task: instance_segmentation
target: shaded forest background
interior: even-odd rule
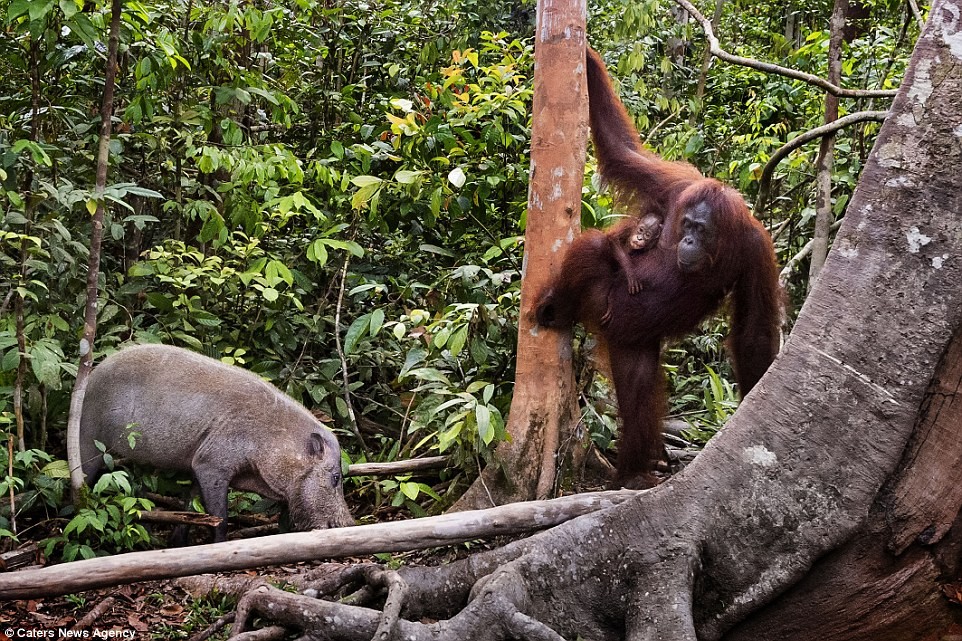
[[[107,354],[128,341],[179,344],[255,371],[300,401],[336,429],[347,464],[445,453],[451,466],[437,477],[349,478],[348,502],[361,520],[440,512],[471,482],[501,439],[511,398],[527,192],[534,4],[528,0],[212,2],[124,2],[112,141],[96,353]],[[77,514],[69,503],[64,434],[82,330],[87,260],[109,7],[93,2],[0,0],[0,206],[0,426],[7,438],[0,454],[0,543],[37,540],[51,559],[68,559],[152,545],[135,511],[150,506],[141,489],[170,494],[176,481],[163,475],[109,473],[95,486],[91,506]],[[606,58],[649,146],[669,159],[684,159],[756,199],[765,164],[789,140],[824,123],[825,92],[808,84],[715,61],[708,67],[702,30],[671,2],[603,0],[589,5],[588,39]],[[828,68],[830,2],[738,2],[699,7],[717,18],[716,35],[730,52],[825,76]],[[671,414],[688,422],[681,444],[701,445],[723,424],[738,402],[722,345],[727,328],[722,318],[706,323],[700,334],[668,350]],[[853,89],[897,88],[919,29],[912,2],[853,2],[843,39],[842,84]],[[771,193],[756,213],[773,233],[792,308],[797,309],[809,286],[808,247],[814,233],[817,141],[795,150],[774,169]],[[863,123],[841,130],[835,143],[831,213],[841,218],[879,124]],[[585,358],[580,378],[584,426],[602,452],[616,439],[615,409],[608,384]],[[605,226],[617,217],[588,160],[582,215],[584,226]],[[839,115],[889,106],[877,99],[842,99]],[[235,493],[232,508],[239,513],[271,510],[252,495]]]

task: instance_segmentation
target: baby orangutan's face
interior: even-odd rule
[[[637,227],[629,238],[629,246],[631,250],[644,250],[653,246],[659,237],[662,229],[662,222],[657,216],[649,215],[641,219]]]

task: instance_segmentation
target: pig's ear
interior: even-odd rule
[[[316,432],[312,432],[310,435],[309,444],[309,455],[320,458],[323,457],[325,446],[324,440],[322,435]]]

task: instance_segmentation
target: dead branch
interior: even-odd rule
[[[418,458],[384,463],[362,463],[350,465],[347,476],[387,476],[443,468],[449,463],[446,456]]]
[[[310,596],[333,595],[346,585],[359,584],[364,578],[365,568],[369,566],[381,569],[381,565],[350,563],[325,563],[304,567],[295,572],[287,571],[252,574],[205,574],[182,577],[172,581],[173,585],[185,591],[195,599],[214,592],[238,597],[264,584],[289,586]]]
[[[23,548],[0,554],[0,571],[8,571],[38,563],[39,549],[37,543],[31,543]]]
[[[158,523],[182,525],[208,526],[215,527],[220,524],[221,519],[215,516],[196,512],[186,511],[151,510],[140,512],[139,521]]]
[[[890,113],[886,111],[866,111],[849,114],[831,123],[817,127],[797,136],[777,150],[770,158],[763,169],[759,182],[759,190],[754,209],[756,217],[760,215],[767,207],[772,175],[777,165],[794,150],[811,141],[832,133],[850,125],[866,121],[876,121],[883,122]]]
[[[98,619],[106,613],[114,604],[116,599],[111,596],[104,599],[73,626],[70,630],[77,631],[83,630],[90,626]]]
[[[149,580],[187,576],[201,573],[255,568],[270,565],[390,552],[418,550],[488,537],[519,534],[549,528],[582,515],[612,507],[639,495],[639,491],[619,490],[568,496],[556,499],[510,504],[484,510],[467,511],[408,521],[276,535],[255,540],[226,542],[154,551],[137,552],[85,560],[0,576],[0,600],[53,596],[103,587]]]
[[[143,491],[141,495],[151,501],[154,505],[164,507],[176,511],[182,510],[184,506],[184,499],[172,497],[148,491]],[[115,464],[121,464],[124,459],[115,458]]]
[[[216,591],[219,594],[239,596],[261,585],[272,582],[293,584],[297,589],[302,589],[301,582],[296,580],[292,581],[271,574],[251,576],[247,574],[239,575],[228,575],[202,574],[175,579],[172,583],[187,592],[194,598],[198,598]]]
[[[279,530],[279,524],[275,522],[265,524],[247,527],[229,532],[228,537],[233,540],[240,539],[248,539],[268,535],[278,534]]]
[[[253,631],[236,633],[232,631],[232,638],[241,641],[280,641],[287,636],[288,631],[285,627],[279,626],[273,626]]]
[[[820,88],[836,96],[850,98],[895,97],[897,90],[866,90],[846,89],[838,86],[823,78],[811,74],[769,63],[731,54],[721,48],[718,40],[713,31],[710,21],[704,16],[687,0],[674,0],[682,7],[697,21],[701,24],[710,48],[711,54],[720,59],[730,63],[755,69],[767,73],[775,74],[802,81]]]

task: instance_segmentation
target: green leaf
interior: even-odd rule
[[[427,351],[420,347],[415,347],[408,351],[405,357],[405,361],[400,372],[400,376],[403,376],[409,372],[416,365],[422,362],[427,357]]]
[[[29,0],[13,0],[8,7],[7,16],[7,24],[12,23],[17,18],[27,13],[30,7],[31,1]]]
[[[405,482],[400,482],[400,488],[401,492],[410,500],[415,500],[419,493],[419,488],[417,483]]]
[[[492,384],[487,384],[484,389],[482,398],[485,403],[486,404],[490,403],[491,399],[493,396],[496,387]]]
[[[366,184],[357,191],[352,198],[351,204],[354,209],[363,209],[376,195],[380,188],[380,181],[378,178],[378,182]]]
[[[307,258],[311,261],[323,266],[328,261],[328,251],[325,242],[320,239],[313,241],[308,247]]]
[[[279,102],[272,92],[256,87],[248,87],[247,90],[251,93],[260,96],[273,105],[278,106]]]
[[[30,359],[33,371],[38,381],[54,389],[60,389],[60,366],[63,359],[62,354],[58,354],[57,351],[46,345],[41,343],[36,343],[30,351]]]
[[[45,17],[54,6],[54,0],[49,0],[46,2],[35,0],[29,3],[29,14],[31,22],[35,22]]]
[[[266,287],[261,291],[262,295],[267,302],[272,302],[276,301],[279,297],[279,291],[271,287]]]
[[[67,20],[71,19],[79,10],[77,3],[73,0],[60,0],[59,5],[64,15]]]
[[[277,260],[272,260],[268,263],[265,274],[269,278],[274,277],[278,277],[289,285],[293,285],[293,275],[289,268],[283,263]]]
[[[383,182],[382,179],[374,176],[366,175],[360,175],[353,178],[350,182],[354,185],[362,188],[374,185],[379,185]]]
[[[427,244],[422,244],[418,246],[420,250],[425,252],[432,253],[453,258],[457,255],[453,252],[444,248],[435,245]]]
[[[370,324],[371,314],[365,314],[355,320],[351,325],[347,331],[344,342],[344,350],[346,354],[353,354],[359,341],[366,333]]]
[[[449,380],[441,371],[434,368],[425,367],[411,370],[408,374],[416,379],[428,382],[434,382],[441,383],[447,386],[451,385]]]
[[[479,435],[485,445],[490,445],[495,435],[495,431],[491,421],[491,412],[487,406],[478,404],[475,408],[475,415],[477,423]]]
[[[430,209],[431,213],[435,218],[439,215],[443,202],[443,195],[442,188],[438,187],[433,193],[431,198]]]
[[[409,184],[414,183],[421,175],[421,171],[400,170],[395,173],[394,178],[395,181],[402,184]]]
[[[70,478],[69,466],[67,461],[58,459],[47,464],[40,470],[42,474],[50,478],[65,479]]]
[[[147,301],[154,307],[161,311],[166,312],[173,311],[174,308],[173,301],[163,294],[158,292],[151,292],[146,294]]]
[[[0,371],[14,371],[19,366],[20,358],[20,352],[16,347],[6,352],[0,362]]]
[[[466,342],[468,330],[468,325],[464,325],[455,331],[448,343],[448,348],[453,356],[457,356],[462,350]]]
[[[370,335],[375,336],[379,331],[384,323],[385,315],[383,309],[377,309],[371,314],[370,325]]]

